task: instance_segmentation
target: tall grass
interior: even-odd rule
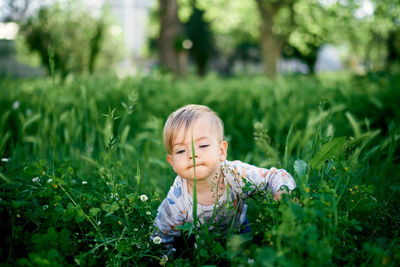
[[[263,265],[399,265],[399,219],[397,212],[399,195],[399,148],[400,140],[398,75],[373,75],[364,77],[342,76],[280,77],[275,82],[262,77],[244,77],[221,79],[209,76],[204,79],[176,80],[168,76],[154,76],[119,79],[111,75],[75,77],[62,82],[55,79],[20,80],[0,79],[0,86],[0,178],[0,211],[2,218],[1,231],[9,233],[1,240],[0,261],[10,264],[31,265],[79,264],[84,265],[136,265],[174,262],[179,265],[202,264]],[[283,167],[293,174],[298,186],[291,196],[283,199],[279,205],[267,194],[248,199],[253,235],[248,237],[201,231],[195,257],[183,255],[164,261],[161,246],[149,240],[157,207],[173,181],[174,174],[166,162],[162,142],[162,123],[172,111],[188,103],[206,104],[215,110],[224,121],[230,159],[237,159],[263,167]],[[149,200],[141,201],[143,193]]]

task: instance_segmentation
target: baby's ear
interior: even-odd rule
[[[172,155],[171,154],[167,154],[166,157],[167,160],[169,164],[173,167],[172,162]]]
[[[227,156],[228,143],[226,141],[222,141],[220,144],[220,160],[221,162],[226,160]]]

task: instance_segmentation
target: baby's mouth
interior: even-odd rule
[[[194,165],[191,165],[190,164],[189,169],[194,168]],[[197,164],[197,162],[195,166],[198,167],[202,165],[203,164]]]

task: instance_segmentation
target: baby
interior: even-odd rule
[[[197,205],[197,217],[200,222],[216,225],[220,228],[226,229],[232,225],[234,229],[241,229],[246,226],[246,206],[243,202],[249,195],[261,190],[270,191],[276,200],[280,200],[281,194],[293,190],[296,186],[294,179],[285,170],[273,168],[269,169],[260,168],[238,161],[227,161],[227,155],[228,143],[223,140],[224,132],[223,122],[210,108],[200,105],[186,105],[171,114],[165,124],[163,133],[164,143],[167,153],[167,160],[177,175],[166,197],[159,206],[157,216],[154,223],[155,229],[153,237],[160,236],[162,244],[172,247],[176,237],[180,237],[181,231],[176,227],[186,222],[193,223],[194,219],[192,214],[193,208],[194,183],[196,179]],[[233,208],[229,209],[227,203],[231,203]]]

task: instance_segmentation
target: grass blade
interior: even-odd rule
[[[193,196],[193,217],[194,221],[193,225],[195,233],[195,237],[196,236],[197,230],[197,196],[196,179],[196,175],[195,171],[196,165],[195,155],[195,151],[193,139],[193,133],[192,136],[191,144],[192,148],[192,154],[194,170],[194,177]]]
[[[346,137],[337,137],[328,142],[328,143],[324,144],[314,157],[310,160],[309,165],[310,165],[312,169],[320,169],[323,165],[324,162],[332,156],[338,153],[343,147],[345,143],[346,139]]]

